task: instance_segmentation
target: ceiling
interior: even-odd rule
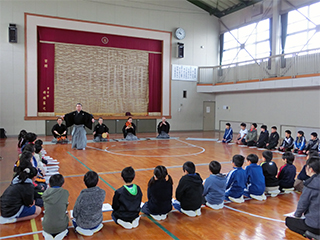
[[[237,11],[246,7],[262,1],[263,0],[186,0],[189,2],[204,10],[210,14],[220,18],[229,14]]]

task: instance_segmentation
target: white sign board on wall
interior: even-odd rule
[[[198,71],[198,67],[196,66],[176,65],[172,65],[172,80],[189,81],[197,81]]]

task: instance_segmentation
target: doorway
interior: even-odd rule
[[[213,101],[204,101],[203,104],[203,131],[211,131],[215,130],[215,102]]]

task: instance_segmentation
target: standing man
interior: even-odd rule
[[[86,112],[82,111],[82,104],[77,102],[76,107],[76,111],[67,114],[63,116],[66,122],[66,127],[70,127],[70,126],[74,125],[72,132],[72,148],[75,148],[79,150],[85,150],[86,144],[87,146],[87,141],[85,127],[92,129],[92,124],[94,121],[94,119],[92,115]]]
[[[68,142],[67,135],[67,129],[66,125],[62,124],[62,119],[63,118],[59,117],[57,119],[57,124],[55,124],[52,128],[52,132],[54,139],[53,138],[52,143],[66,143]]]
[[[168,135],[170,128],[170,124],[167,122],[165,117],[162,117],[162,121],[158,124],[158,134],[160,134],[156,137],[159,138],[170,138],[170,136]]]

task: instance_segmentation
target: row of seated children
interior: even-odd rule
[[[237,137],[236,144],[243,144],[249,146],[255,146],[259,148],[265,148],[271,150],[276,148],[278,144],[279,140],[279,135],[277,132],[277,127],[272,125],[270,136],[266,125],[262,125],[260,134],[258,139],[257,128],[257,124],[253,122],[249,131],[247,131],[245,122],[240,124],[241,129]],[[278,149],[278,150],[283,152],[288,151],[294,150],[294,153],[303,154],[307,154],[311,150],[318,150],[320,153],[320,146],[317,132],[311,132],[311,137],[307,145],[306,139],[303,131],[298,131],[297,136],[295,141],[290,134],[292,134],[290,130],[285,130],[285,137],[282,142]],[[225,132],[222,141],[224,143],[230,143],[233,138],[233,131],[230,123],[226,123]]]
[[[243,195],[252,197],[258,200],[264,200],[263,196],[268,180],[263,174],[265,170],[263,168],[271,162],[272,152],[266,151],[263,158],[266,162],[260,168],[258,164],[258,156],[254,154],[247,155],[248,165],[244,171],[242,167],[245,159],[240,155],[235,155],[232,160],[234,168],[227,176],[220,173],[221,167],[219,162],[213,161],[208,165],[212,174],[203,182],[200,176],[195,170],[195,165],[191,162],[184,163],[183,168],[184,175],[180,180],[176,192],[176,200],[172,204],[179,211],[191,217],[201,215],[201,207],[203,203],[214,209],[222,208],[225,200],[231,200],[235,202],[243,202]],[[135,177],[135,170],[131,167],[124,168],[121,174],[125,184],[115,192],[112,205],[113,209],[112,218],[118,224],[127,229],[136,228],[139,224],[139,214],[140,210],[157,220],[163,220],[171,210],[172,186],[172,179],[164,166],[157,166],[154,170],[154,175],[148,183],[148,202],[140,209],[142,193],[138,185],[132,183]],[[74,206],[73,223],[77,232],[86,236],[91,236],[102,228],[102,206],[105,196],[105,191],[96,186],[99,178],[96,173],[90,171],[83,178],[88,189],[82,190]],[[64,182],[62,175],[58,174],[52,176],[49,181],[50,187],[44,192],[43,197],[45,212],[43,223],[44,235],[46,239],[61,239],[67,234],[68,218],[66,214],[69,192],[61,188]],[[11,203],[7,200],[13,197],[22,197],[14,191],[8,191],[14,186],[13,182],[1,197],[1,218],[11,222],[22,220],[24,215],[5,214],[7,210],[11,208]],[[292,153],[287,152],[282,156],[287,165],[283,166],[278,176],[280,188],[282,179],[285,184],[295,168],[292,164],[294,157]],[[41,208],[34,206],[26,206],[19,198],[21,209],[31,209],[28,213],[28,219],[35,217],[41,212]],[[36,170],[29,171],[21,165],[18,170],[24,173],[35,172],[27,177],[30,179],[36,175]],[[32,184],[29,184],[30,189],[22,192],[31,192]],[[29,169],[35,169],[29,164]]]

